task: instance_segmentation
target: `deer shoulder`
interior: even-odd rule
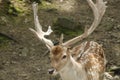
[[[73,52],[71,53],[74,58],[76,61],[77,62],[83,65],[87,73],[89,79],[87,80],[92,80],[92,78],[97,76],[97,74],[102,76],[103,78],[103,76],[102,72],[103,74],[105,70],[106,60],[104,53],[104,49],[103,51],[102,45],[100,45],[97,43],[93,41],[85,41],[87,42],[83,42],[83,43],[79,45],[74,48],[73,47]]]

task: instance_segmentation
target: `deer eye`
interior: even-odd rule
[[[68,56],[65,55],[61,58],[64,59]]]

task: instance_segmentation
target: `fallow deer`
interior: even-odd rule
[[[85,30],[83,34],[67,41],[63,43],[63,34],[60,39],[60,44],[58,45],[54,45],[52,41],[46,38],[45,39],[45,35],[50,35],[52,31],[51,27],[48,28],[47,32],[42,31],[42,27],[39,22],[37,12],[37,4],[35,3],[33,3],[34,21],[36,30],[30,28],[31,31],[36,34],[39,39],[44,42],[50,51],[51,67],[52,65],[53,69],[51,69],[50,68],[49,73],[54,75],[55,74],[59,73],[62,79],[63,80],[103,80],[104,77],[105,65],[106,64],[104,52],[102,46],[97,43],[98,42],[91,41],[87,41],[73,47],[74,44],[80,41],[90,35],[95,29],[99,24],[100,23],[103,16],[106,10],[106,2],[105,2],[102,0],[97,0],[94,2],[91,0],[87,0],[87,1],[93,12],[94,16],[94,20],[90,28],[86,29]]]

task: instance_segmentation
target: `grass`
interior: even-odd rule
[[[77,36],[83,33],[83,30],[79,28],[73,30],[66,28],[62,27],[58,26],[60,27],[54,28],[55,32],[55,33],[60,34],[62,33],[68,36]]]
[[[39,4],[40,9],[48,10],[49,9],[55,9],[56,8],[55,4],[50,3],[46,1],[42,1],[40,5]]]
[[[77,24],[71,17],[62,17],[61,19],[61,17],[57,19],[53,24],[55,33],[60,34],[62,33],[68,36],[74,36],[72,37],[79,35],[83,33],[83,28],[81,24]]]

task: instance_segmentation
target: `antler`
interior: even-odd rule
[[[106,10],[106,6],[107,8],[106,4],[107,3],[102,1],[104,0],[96,0],[96,4],[91,0],[87,0],[88,3],[90,7],[91,7],[94,14],[94,20],[90,28],[86,30],[86,28],[83,34],[72,39],[62,44],[65,46],[69,46],[85,38],[92,33],[99,24]]]
[[[30,29],[31,31],[37,35],[40,40],[44,42],[49,49],[53,46],[53,44],[51,40],[45,38],[45,35],[49,35],[53,32],[50,26],[49,27],[47,31],[47,32],[42,31],[42,27],[39,22],[37,14],[38,8],[37,6],[39,5],[37,3],[33,3],[32,5],[34,14],[34,21],[36,30],[35,30],[31,28]]]

